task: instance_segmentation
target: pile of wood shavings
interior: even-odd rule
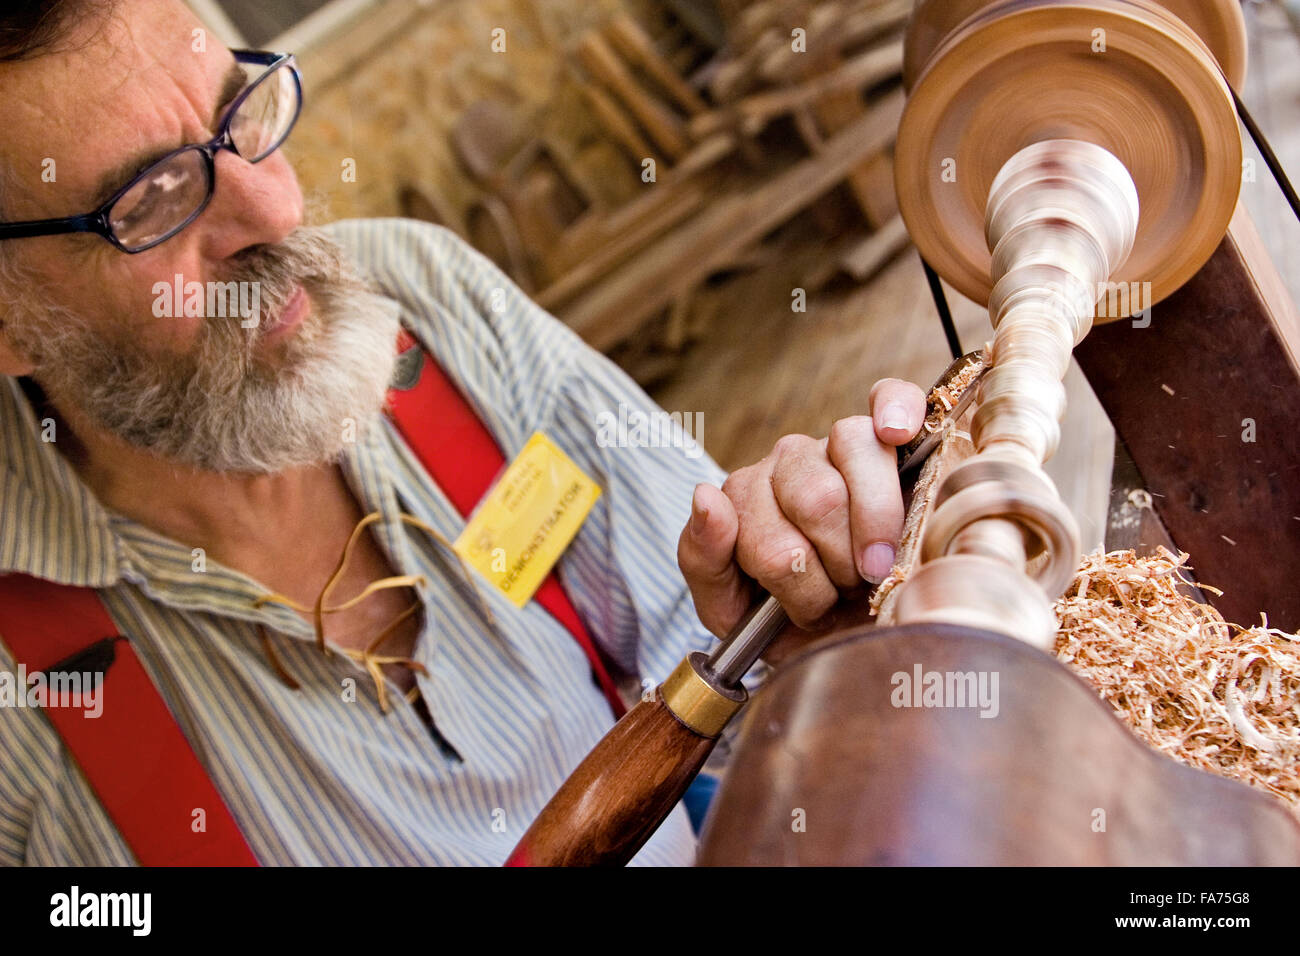
[[[1249,783],[1280,798],[1300,817],[1300,636],[1263,625],[1247,629],[1226,623],[1211,606],[1200,604],[1179,591],[1179,569],[1186,566],[1187,554],[1175,556],[1164,548],[1144,559],[1129,551],[1086,554],[1074,583],[1054,607],[1061,625],[1055,649],[1058,658],[1094,686],[1136,733],[1158,750],[1182,763]]]

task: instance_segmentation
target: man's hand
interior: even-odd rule
[[[836,420],[828,437],[820,440],[799,434],[784,435],[762,461],[731,473],[720,490],[704,483],[695,487],[690,521],[679,537],[678,560],[702,623],[717,637],[725,637],[754,599],[751,579],[778,599],[795,625],[809,628],[835,604],[841,592],[854,590],[865,580],[877,584],[890,571],[905,517],[894,448],[911,440],[925,420],[925,398],[918,386],[895,379],[877,381],[870,394],[871,415]]]

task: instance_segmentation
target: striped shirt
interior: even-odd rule
[[[191,548],[102,506],[48,441],[17,379],[0,382],[0,573],[14,571],[97,590],[120,633],[128,637],[260,862],[266,865],[500,865],[544,804],[613,722],[609,709],[572,634],[533,600],[520,610],[485,581],[477,589],[491,608],[490,624],[454,555],[398,515],[412,514],[454,541],[465,522],[385,418],[346,452],[342,471],[364,510],[381,512],[376,538],[396,573],[420,575],[425,624],[414,655],[428,672],[415,678],[445,747],[397,690],[389,714],[382,714],[366,671],[345,655],[322,656],[304,619],[284,604],[254,605],[269,588],[211,560],[197,573]],[[524,296],[497,268],[446,230],[413,221],[389,219],[338,222],[328,229],[403,312],[403,323],[436,358],[478,413],[509,461],[539,429],[553,439],[604,491],[557,567],[561,581],[592,636],[624,671],[658,684],[688,651],[711,646],[674,559],[696,482],[720,483],[725,475],[698,446],[662,440],[654,447],[623,447],[600,436],[599,416],[661,412],[628,376]],[[0,706],[0,864],[127,865],[133,856],[41,710]],[[695,841],[680,805],[633,862],[652,865],[691,863]],[[263,624],[298,691],[279,679],[260,643]],[[0,670],[16,671],[0,636]]]

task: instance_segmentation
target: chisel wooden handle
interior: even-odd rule
[[[538,816],[510,856],[507,866],[559,866],[626,865],[679,801],[718,741],[701,735],[681,724],[657,692],[653,700],[641,702],[620,720],[584,760]]]
[[[720,687],[704,670],[707,655],[697,652],[686,657],[650,700],[644,700],[623,717],[589,754],[540,813],[506,862],[507,866],[620,866],[626,864],[650,837],[681,798],[711,753],[724,726],[748,698],[743,688]]]

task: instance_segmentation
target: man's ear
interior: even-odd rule
[[[17,377],[31,374],[35,367],[33,363],[24,355],[15,350],[10,344],[6,334],[4,321],[0,319],[0,374]]]

